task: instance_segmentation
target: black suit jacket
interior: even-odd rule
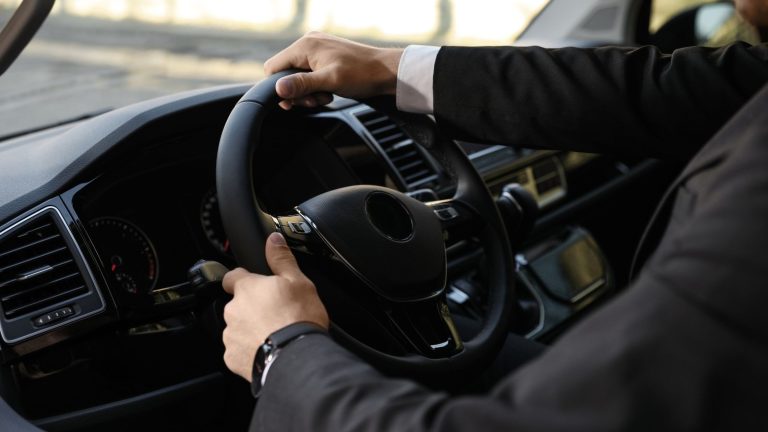
[[[723,123],[768,80],[767,48],[734,45],[720,50],[690,48],[664,57],[651,48],[629,50],[616,48],[544,50],[537,48],[444,48],[438,55],[435,73],[435,113],[440,127],[463,138],[588,151],[619,152],[686,158],[696,153],[661,205],[672,209],[666,234],[633,286],[569,331],[544,354],[506,378],[488,396],[453,398],[429,391],[410,381],[386,378],[323,335],[311,335],[288,346],[273,365],[253,419],[255,430],[294,431],[383,431],[462,430],[557,431],[768,430],[768,313],[764,310],[768,304],[768,86],[722,128]]]

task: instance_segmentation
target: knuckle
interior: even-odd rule
[[[225,364],[228,368],[234,372],[237,364],[236,360],[235,355],[231,350],[226,350],[223,356],[223,359]]]
[[[236,280],[233,285],[233,291],[236,292],[239,290],[243,289],[248,282],[248,278],[241,278],[237,280]]]
[[[299,274],[295,281],[296,288],[301,292],[308,293],[316,293],[316,287],[314,283],[308,278],[303,274]]]
[[[325,80],[327,84],[330,88],[338,88],[342,82],[341,75],[340,71],[339,71],[338,67],[332,67],[328,69]]]
[[[295,93],[299,94],[303,94],[307,88],[307,84],[305,76],[302,74],[296,74],[294,81]],[[279,261],[283,261],[285,257],[275,257]]]
[[[303,288],[308,289],[315,289],[315,285],[313,281],[302,272],[298,270],[297,275],[297,281]]]
[[[234,312],[233,310],[234,306],[233,307],[233,302],[230,301],[224,306],[223,311],[223,316],[224,320],[228,323],[232,321],[233,316]]]

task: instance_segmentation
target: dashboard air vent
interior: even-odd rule
[[[551,156],[543,159],[540,159],[528,166],[513,173],[504,179],[501,183],[518,183],[530,192],[534,197],[541,209],[565,197],[567,190],[567,184],[564,169],[561,162],[557,156]]]
[[[11,319],[34,312],[42,313],[44,309],[67,301],[87,292],[88,288],[52,212],[45,212],[24,223],[0,239],[0,306],[5,319]]]
[[[554,158],[550,158],[533,165],[533,173],[536,183],[536,187],[539,195],[544,195],[555,190],[562,188],[562,181],[557,163]]]
[[[355,113],[355,115],[389,159],[407,189],[411,190],[420,188],[431,187],[438,177],[436,172],[411,138],[394,122],[387,116],[374,110],[370,109]]]
[[[85,258],[68,226],[63,214],[56,206],[49,205],[12,223],[0,230],[0,334],[6,343],[13,344],[106,310],[106,304]]]

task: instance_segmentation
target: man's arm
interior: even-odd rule
[[[628,48],[609,47],[589,49],[571,48],[555,49],[508,47],[479,48],[443,47],[437,57],[434,74],[434,112],[440,129],[457,138],[509,144],[525,147],[563,149],[602,153],[627,153],[648,156],[688,159],[742,106],[768,81],[768,46],[737,43],[718,49],[694,47],[677,50],[672,55],[662,54],[654,47]]]
[[[542,355],[500,383],[491,394],[459,397],[429,391],[411,381],[385,377],[325,336],[311,335],[287,346],[274,363],[268,375],[251,424],[251,431],[272,432],[334,431],[407,432],[437,431],[446,432],[488,431],[541,432],[611,431],[764,430],[765,422],[759,415],[763,410],[761,394],[766,377],[763,365],[767,358],[760,344],[744,344],[739,333],[691,304],[658,281],[663,275],[649,275],[616,301],[576,327]]]
[[[429,51],[403,54],[403,50],[377,48],[318,33],[311,33],[265,63],[267,74],[293,67],[313,70],[300,76],[284,78],[277,83],[277,93],[285,99],[283,108],[293,105],[314,106],[330,101],[329,92],[356,99],[385,94],[397,95],[399,108],[419,112],[429,112],[432,108],[441,130],[457,138],[521,146],[687,159],[752,96],[768,81],[768,45],[735,44],[719,49],[693,47],[678,50],[672,55],[662,54],[652,46],[634,49],[613,47],[587,49],[573,48],[554,49],[511,47],[476,48],[444,47],[436,54],[433,79],[419,79],[412,69],[429,73],[423,62],[433,58]]]

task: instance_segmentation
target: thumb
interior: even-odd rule
[[[275,275],[290,277],[301,273],[295,258],[287,244],[285,239],[282,234],[275,232],[270,235],[266,241],[265,252],[267,262],[270,268]]]
[[[329,87],[329,74],[324,71],[317,71],[315,72],[307,72],[294,74],[284,77],[277,81],[276,86],[276,91],[279,97],[283,99],[297,99],[319,92],[327,91]]]

